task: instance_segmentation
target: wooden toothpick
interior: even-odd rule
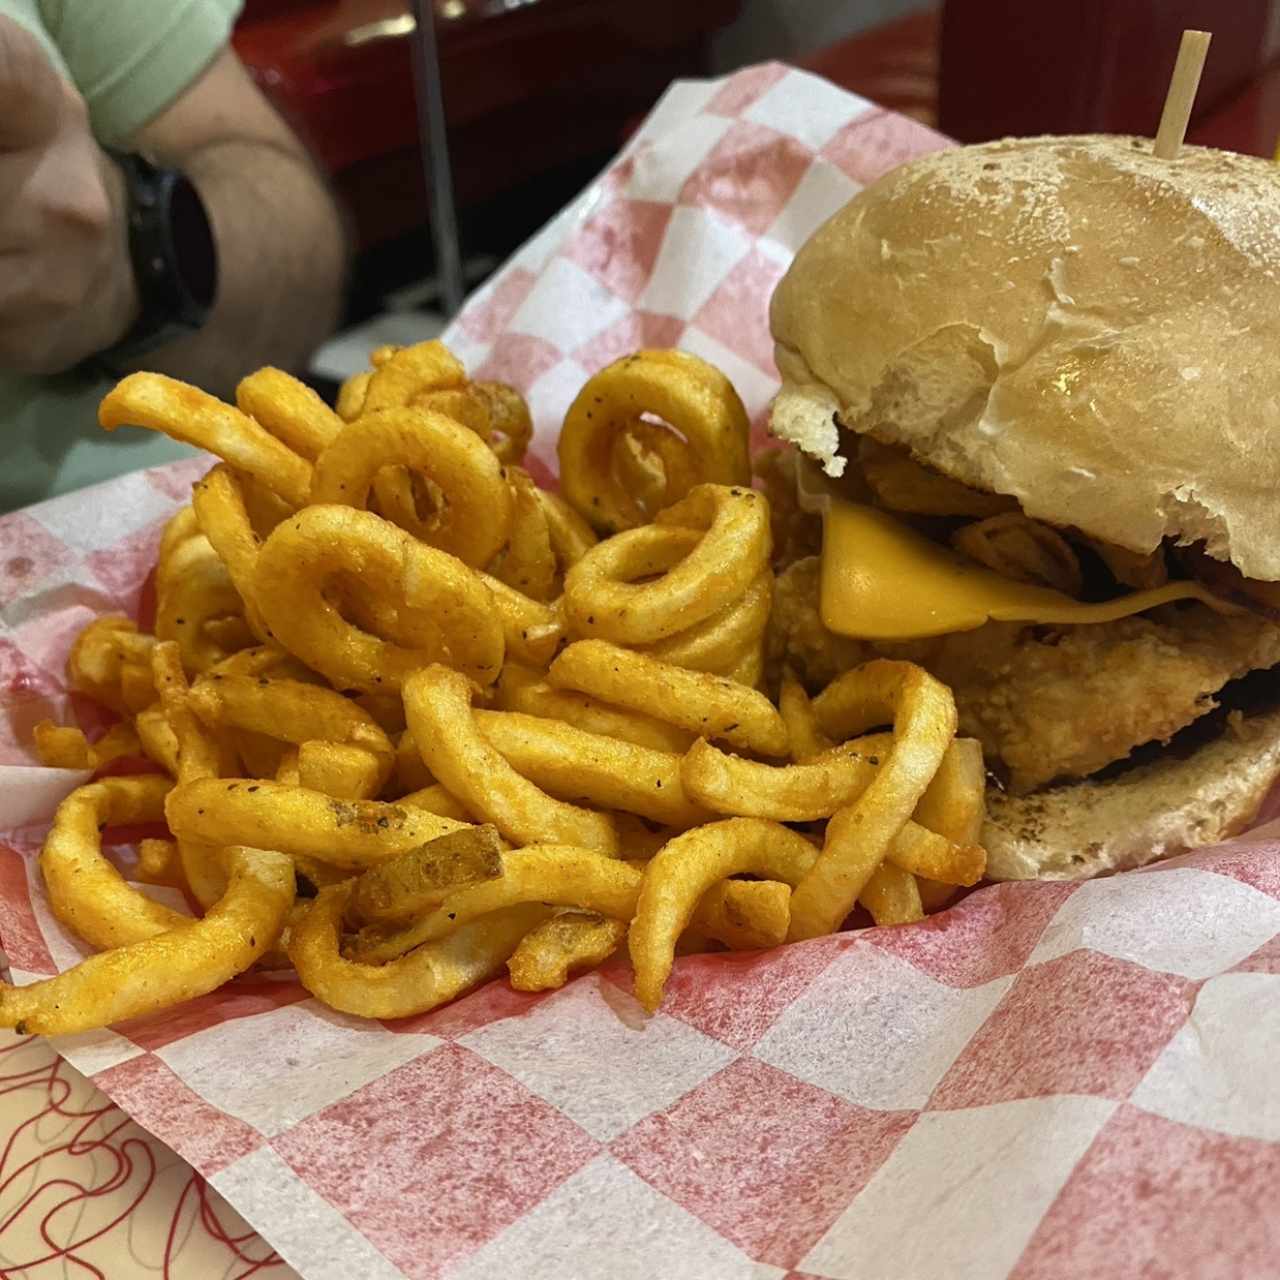
[[[1211,33],[1194,30],[1184,30],[1166,98],[1154,146],[1155,157],[1170,160],[1177,157],[1185,135],[1211,39]]]

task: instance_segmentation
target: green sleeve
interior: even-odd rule
[[[70,77],[87,102],[94,132],[103,143],[119,145],[171,103],[200,75],[226,43],[241,5],[239,0],[53,0],[40,0],[43,24],[57,46]]]

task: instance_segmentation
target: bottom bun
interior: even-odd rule
[[[990,791],[983,841],[988,853],[987,875],[994,880],[1044,879],[1075,880],[1135,867],[1225,840],[1249,827],[1280,772],[1280,710],[1249,718],[1186,758],[1157,760],[1104,781],[1076,783],[1021,797]]]

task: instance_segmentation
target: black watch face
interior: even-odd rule
[[[173,247],[173,257],[189,297],[205,311],[212,306],[216,294],[217,278],[216,248],[210,224],[202,199],[191,182],[184,176],[179,176],[172,189],[169,224]]]

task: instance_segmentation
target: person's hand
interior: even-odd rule
[[[117,170],[93,140],[83,99],[56,71],[33,36],[15,22],[0,16],[0,369],[28,373],[56,373],[113,344],[128,329],[135,304],[123,211],[123,185]]]

